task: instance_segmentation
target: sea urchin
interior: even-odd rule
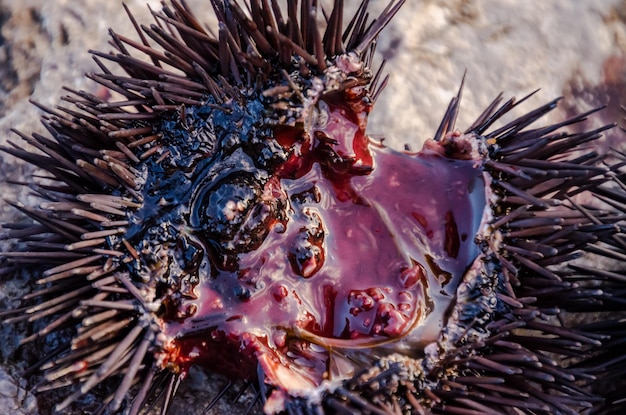
[[[48,323],[21,343],[44,339],[59,330],[71,336],[35,366],[45,369],[38,390],[68,389],[54,410],[61,413],[102,383],[114,385],[98,412],[138,414],[161,395],[163,412],[193,364],[256,384],[266,413],[574,413],[606,410],[601,391],[610,380],[601,374],[612,368],[620,378],[625,366],[616,356],[622,324],[619,320],[579,327],[563,314],[624,310],[623,277],[619,270],[592,268],[575,259],[584,254],[619,260],[625,257],[620,225],[624,209],[621,153],[598,154],[591,144],[608,127],[572,134],[563,128],[584,120],[592,111],[550,126],[536,127],[536,121],[557,106],[557,99],[497,128],[493,125],[520,103],[498,97],[464,133],[454,129],[462,91],[452,101],[437,132],[418,153],[393,151],[366,136],[367,116],[386,81],[371,71],[376,37],[404,2],[391,2],[378,18],[371,20],[364,0],[344,30],[343,1],[337,0],[328,14],[314,0],[288,1],[286,9],[266,0],[210,1],[219,22],[214,35],[197,20],[184,2],[173,0],[154,15],[155,24],[141,27],[129,12],[139,40],[111,32],[112,53],[92,52],[101,72],[87,75],[119,98],[108,101],[78,90],[65,97],[73,107],[43,108],[47,136],[17,134],[40,152],[25,151],[16,143],[2,150],[46,170],[46,177],[28,186],[43,200],[37,208],[9,202],[35,222],[27,225],[6,224],[4,237],[19,241],[19,250],[3,253],[3,274],[33,268],[39,288],[23,297],[21,307],[4,312],[8,323],[43,320]],[[609,403],[622,399],[618,393],[609,395]],[[109,69],[112,63],[124,72]]]

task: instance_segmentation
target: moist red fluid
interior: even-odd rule
[[[290,390],[316,386],[330,374],[328,349],[394,348],[390,341],[404,339],[415,347],[435,341],[444,324],[458,284],[478,253],[474,240],[485,205],[484,184],[481,171],[474,160],[453,160],[429,149],[413,155],[369,144],[364,133],[364,120],[368,107],[357,101],[342,105],[335,102],[325,102],[319,105],[325,120],[306,129],[277,131],[278,142],[292,151],[286,162],[273,176],[271,193],[286,199],[286,218],[265,222],[270,230],[256,249],[236,254],[236,267],[218,267],[205,258],[199,271],[199,283],[194,287],[195,298],[185,298],[180,308],[193,309],[194,313],[183,320],[165,322],[164,332],[172,338],[169,361],[184,370],[191,364],[205,365],[233,377],[248,378],[256,376],[260,367],[268,383]]]

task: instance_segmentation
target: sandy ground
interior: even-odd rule
[[[387,137],[387,144],[397,147],[407,144],[416,150],[422,140],[432,136],[450,99],[456,92],[463,74],[467,70],[462,110],[458,122],[460,129],[466,127],[499,92],[518,97],[542,88],[524,108],[528,110],[558,96],[565,96],[563,103],[552,119],[603,104],[610,105],[593,123],[617,122],[621,117],[619,110],[620,98],[626,96],[626,2],[615,0],[530,1],[498,0],[409,0],[381,37],[377,53],[386,59],[391,78],[370,119],[370,133]],[[0,0],[0,144],[17,137],[8,130],[15,128],[27,132],[43,130],[37,120],[41,112],[27,101],[32,99],[51,106],[59,103],[63,85],[94,92],[95,85],[83,77],[83,73],[97,70],[87,49],[109,50],[107,31],[110,26],[124,35],[134,32],[119,1],[77,0]],[[15,414],[38,414],[37,402],[22,390],[14,375],[17,362],[8,354],[15,343],[15,334],[5,327],[0,342],[0,356],[5,365],[0,370],[0,406]],[[223,382],[212,380],[198,371],[175,404],[181,413],[198,414]],[[32,203],[23,188],[6,183],[10,180],[27,180],[33,174],[31,167],[0,153],[0,188],[3,197]],[[151,21],[144,0],[128,0],[127,4],[141,22]],[[201,18],[210,15],[208,0],[187,0]],[[0,281],[0,305],[17,289],[13,281]],[[0,222],[12,221],[16,212],[0,200]],[[371,0],[373,13],[383,8],[387,1]],[[625,139],[617,131],[609,140],[615,146]],[[154,9],[159,8],[159,1],[149,0]],[[222,413],[228,409],[222,407],[214,413]],[[354,8],[357,1],[346,1]]]

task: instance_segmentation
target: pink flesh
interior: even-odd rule
[[[297,382],[280,374],[280,366],[289,368],[299,380],[314,387],[326,376],[328,354],[297,338],[298,328],[324,339],[352,339],[355,345],[380,342],[408,337],[414,347],[434,341],[442,328],[459,282],[479,252],[473,240],[485,206],[484,184],[481,171],[474,161],[448,159],[430,150],[411,155],[368,144],[363,128],[366,111],[356,111],[361,105],[329,105],[329,122],[323,127],[309,131],[308,137],[325,136],[337,141],[335,151],[344,157],[353,156],[353,165],[374,167],[369,174],[349,172],[342,175],[323,166],[313,150],[317,141],[304,138],[282,144],[301,146],[278,176],[283,191],[289,196],[317,189],[319,202],[292,203],[286,227],[275,226],[258,250],[239,255],[239,266],[236,272],[217,271],[213,276],[205,258],[196,292],[197,298],[185,300],[182,307],[197,306],[191,318],[186,321],[165,323],[165,333],[174,338],[169,360],[184,370],[191,364],[204,365],[236,378],[254,378],[259,363],[269,383],[288,390]],[[289,259],[290,250],[307,222],[305,213],[317,215],[323,224],[324,238],[317,243],[322,252],[316,259],[296,266]],[[215,328],[174,339],[193,320],[219,320]],[[236,286],[249,285],[252,295],[244,302],[233,294]]]

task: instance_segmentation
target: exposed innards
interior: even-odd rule
[[[538,119],[556,107],[557,99],[499,127],[493,126],[519,103],[499,98],[463,133],[454,128],[461,94],[453,99],[436,134],[418,153],[392,151],[366,136],[367,117],[382,87],[381,72],[371,72],[375,38],[404,2],[391,2],[379,18],[369,18],[366,0],[344,29],[342,0],[324,15],[314,1],[288,2],[286,10],[265,0],[237,1],[211,1],[219,22],[214,35],[204,29],[184,3],[173,1],[154,14],[156,24],[141,26],[129,15],[138,32],[137,40],[111,32],[114,53],[92,52],[102,72],[87,75],[117,95],[110,102],[85,92],[70,91],[71,108],[47,109],[43,121],[50,136],[17,134],[40,151],[28,152],[16,144],[2,149],[46,170],[46,178],[27,185],[43,200],[37,208],[11,203],[35,222],[5,225],[5,237],[19,241],[19,250],[3,253],[2,274],[33,268],[39,285],[18,306],[3,313],[8,323],[42,320],[48,324],[22,341],[44,341],[53,333],[69,333],[66,343],[47,353],[36,366],[45,372],[37,390],[68,390],[54,410],[62,413],[103,383],[114,385],[110,395],[102,397],[101,412],[138,414],[157,400],[164,412],[190,367],[197,364],[232,378],[256,382],[266,413],[574,413],[619,410],[623,394],[618,386],[625,369],[619,356],[623,322],[609,318],[587,326],[576,326],[584,313],[624,311],[624,278],[616,262],[625,259],[621,223],[625,208],[621,153],[596,153],[593,144],[609,126],[583,133],[568,133],[566,127],[586,119],[593,111],[551,126],[538,126]],[[592,258],[601,256],[603,267],[589,267]]]

